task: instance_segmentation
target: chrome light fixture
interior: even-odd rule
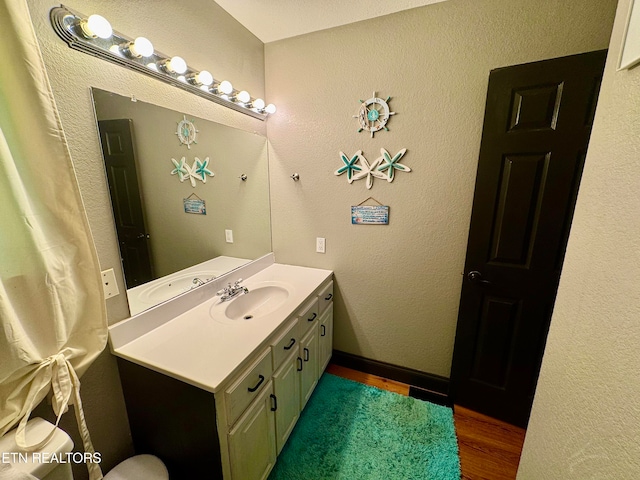
[[[236,90],[229,81],[217,81],[208,70],[200,70],[189,67],[184,59],[178,56],[169,56],[155,50],[150,40],[143,37],[131,38],[113,30],[108,20],[99,15],[94,14],[87,17],[62,5],[51,9],[50,20],[54,30],[71,48],[150,76],[214,102],[263,121],[277,110],[273,103],[266,106],[264,100],[257,98],[253,100],[246,90]]]

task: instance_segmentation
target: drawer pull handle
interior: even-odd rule
[[[322,337],[326,336],[326,328],[324,324],[321,325],[321,331],[322,329],[321,335]]]
[[[302,371],[303,369],[303,361],[301,357],[297,357],[297,361],[299,362],[299,368],[297,368],[297,371]]]
[[[333,294],[331,293],[329,294],[328,294],[327,298],[326,296],[324,300],[327,301],[331,300],[333,296]]]
[[[289,350],[293,347],[296,342],[297,341],[293,338],[291,338],[289,345],[285,346],[284,347],[285,350]]]
[[[309,361],[309,349],[305,348],[304,349],[304,360],[305,362]]]
[[[316,316],[317,318],[317,313],[314,312],[312,317],[308,318],[308,322],[309,320],[310,322],[314,320],[315,320]]]
[[[252,393],[256,391],[258,389],[265,379],[266,378],[262,375],[259,375],[259,380],[257,384],[253,388],[249,387],[248,386],[248,391]]]
[[[273,401],[273,407],[272,405],[271,411],[274,411],[274,413],[277,409],[277,398],[274,394],[270,394],[270,396]]]

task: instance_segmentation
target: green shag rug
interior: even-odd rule
[[[270,475],[269,480],[458,480],[461,475],[452,409],[383,390],[324,373]]]

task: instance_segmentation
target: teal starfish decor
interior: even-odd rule
[[[180,181],[183,182],[187,178],[188,174],[187,168],[185,168],[185,157],[182,157],[180,162],[173,158],[171,159],[175,167],[171,172],[171,175],[178,175]]]
[[[171,172],[172,175],[178,175],[180,181],[190,180],[192,187],[196,188],[196,179],[206,183],[207,177],[208,176],[214,177],[214,173],[208,168],[210,159],[207,156],[202,162],[197,156],[192,166],[185,162],[185,157],[181,157],[180,162],[173,158],[171,160],[175,167]]]
[[[388,182],[393,182],[395,170],[406,172],[410,172],[412,170],[406,166],[399,163],[398,162],[404,155],[408,149],[404,148],[392,158],[388,151],[381,147],[381,151],[382,157],[378,158],[382,163],[378,166],[377,170],[380,172],[384,172],[386,169],[386,178]]]
[[[358,165],[355,164],[360,160],[362,152],[363,151],[359,150],[350,158],[345,154],[341,150],[339,153],[344,165],[338,169],[333,173],[336,175],[341,175],[346,172],[348,181],[351,184],[354,180],[354,172],[359,172],[363,169]]]
[[[209,157],[206,157],[203,162],[197,157],[195,157],[195,164],[193,170],[194,174],[204,183],[206,183],[207,176],[214,176],[214,173],[209,170],[208,167],[209,161]]]

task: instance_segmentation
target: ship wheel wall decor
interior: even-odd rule
[[[193,121],[188,120],[185,115],[182,120],[178,122],[177,127],[176,134],[181,145],[186,145],[189,150],[192,144],[197,144],[196,140],[196,136],[199,131],[196,128]]]
[[[360,125],[358,132],[366,131],[370,132],[373,139],[375,132],[383,129],[389,131],[386,125],[391,115],[395,115],[395,112],[390,111],[388,103],[392,97],[387,97],[386,100],[376,96],[375,90],[371,99],[365,100],[360,100],[361,104],[358,114],[352,117],[357,118]]]

